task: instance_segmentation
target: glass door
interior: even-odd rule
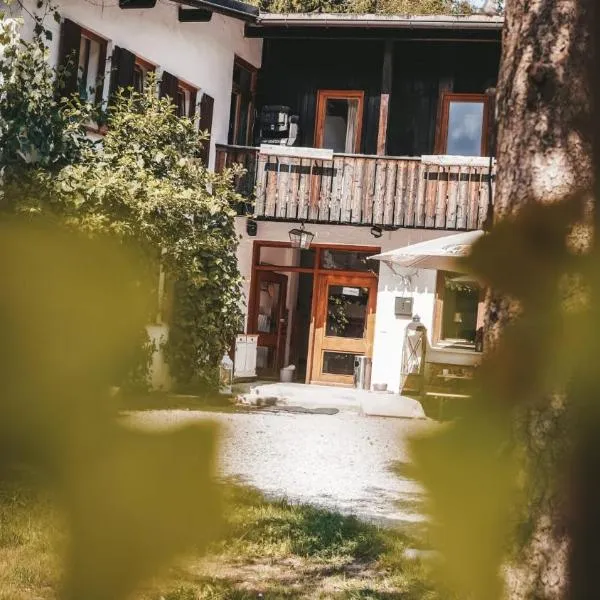
[[[263,271],[257,273],[255,281],[255,306],[250,321],[249,331],[258,334],[257,347],[257,371],[259,375],[278,375],[279,369],[283,367],[287,329],[287,309],[286,305],[288,276],[279,273]]]
[[[315,383],[326,383],[351,386],[353,382],[354,362],[356,356],[372,356],[372,350],[377,282],[373,277],[362,275],[345,275],[327,274],[319,276],[318,293],[315,322],[315,335],[311,381]]]

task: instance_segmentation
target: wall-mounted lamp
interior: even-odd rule
[[[258,225],[256,221],[254,219],[248,218],[246,222],[246,231],[248,236],[255,237],[257,234]]]
[[[377,226],[373,226],[370,231],[371,235],[375,238],[381,238],[383,234],[383,231],[381,227]]]
[[[304,223],[301,223],[300,229],[295,228],[289,231],[289,236],[292,248],[308,249],[311,243],[314,238],[315,234],[311,232],[305,230]]]

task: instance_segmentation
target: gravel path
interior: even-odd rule
[[[422,493],[418,485],[391,472],[390,467],[397,462],[408,463],[408,436],[426,430],[430,425],[421,421],[367,417],[351,412],[341,412],[335,415],[313,415],[265,412],[235,413],[211,413],[173,410],[138,413],[133,417],[136,424],[151,428],[175,426],[197,420],[213,419],[223,426],[219,468],[222,474],[258,488],[271,497],[283,497],[295,502],[305,502],[353,514],[363,519],[402,526],[408,528],[422,521],[417,505]]]

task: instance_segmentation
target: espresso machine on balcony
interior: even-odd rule
[[[291,114],[291,108],[287,106],[275,105],[267,105],[262,108],[259,119],[259,143],[276,145],[293,146],[298,138],[298,128],[299,116]]]

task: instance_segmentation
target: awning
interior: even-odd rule
[[[442,270],[458,272],[467,272],[464,267],[458,259],[469,255],[473,243],[484,235],[484,231],[476,230],[437,238],[404,247],[369,257],[373,260],[378,260],[389,264],[403,267]]]

